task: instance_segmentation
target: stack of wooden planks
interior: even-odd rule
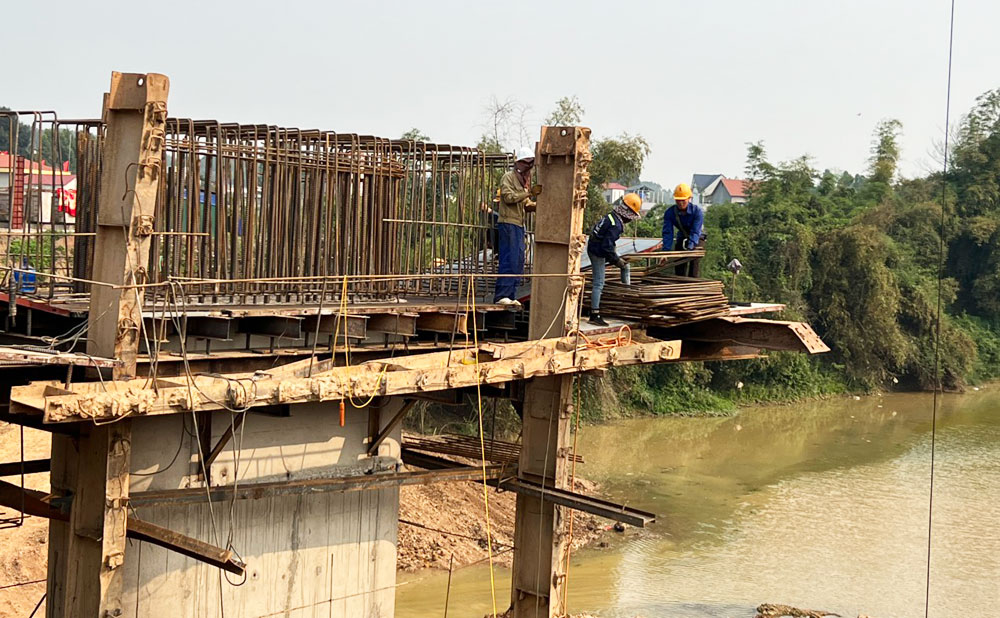
[[[724,316],[729,314],[729,303],[724,293],[723,282],[717,281],[676,276],[664,268],[633,269],[629,286],[620,283],[618,269],[608,267],[606,274],[606,284],[602,294],[600,310],[602,315],[637,320],[647,324],[671,326]],[[589,307],[590,285],[588,285],[585,301]]]

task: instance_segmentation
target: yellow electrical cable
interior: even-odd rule
[[[378,388],[382,383],[388,370],[388,363],[384,363],[378,379],[370,397],[365,403],[361,404],[356,403],[353,398],[353,387],[350,380],[349,339],[348,327],[347,294],[348,277],[345,273],[342,278],[343,283],[342,288],[340,313],[338,314],[334,333],[334,348],[336,343],[336,336],[339,331],[339,323],[343,320],[344,328],[345,360],[346,373],[348,374],[347,385],[347,390],[348,394],[347,398],[355,409],[362,409],[371,404],[378,393]],[[341,404],[342,406],[345,398],[341,397]],[[330,351],[335,355],[335,350]],[[318,315],[316,319],[322,319]]]
[[[471,298],[472,327],[474,346],[473,353],[475,357],[476,374],[477,380],[476,384],[478,415],[482,462],[484,500],[485,509],[487,544],[490,572],[491,597],[493,610],[493,616],[497,616],[495,581],[492,548],[492,538],[489,507],[486,466],[486,457],[481,390],[482,378],[479,370],[478,351],[478,336],[476,320],[475,287],[475,279],[474,274],[470,279],[470,283],[466,300],[466,310],[468,316]],[[468,333],[465,339],[468,345]]]

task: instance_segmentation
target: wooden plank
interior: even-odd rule
[[[68,365],[110,368],[119,365],[120,361],[113,359],[68,352],[61,352],[57,350],[47,351],[29,348],[22,348],[15,346],[1,346],[0,351],[0,360],[18,362],[28,365]]]
[[[196,388],[190,390],[185,386],[152,390],[141,379],[128,382],[73,384],[74,395],[51,396],[44,399],[45,422],[52,423],[92,420],[111,420],[123,417],[188,412],[192,410],[222,410],[229,399],[234,378],[254,385],[252,397],[244,403],[251,407],[319,401],[336,401],[347,397],[362,398],[430,392],[556,375],[566,375],[610,367],[674,360],[680,356],[680,341],[655,341],[605,348],[578,349],[575,336],[503,345],[504,357],[493,362],[484,353],[477,364],[471,351],[441,352],[367,363],[349,367],[337,367],[315,372],[312,377],[287,377],[278,372],[273,376],[238,375],[223,377],[208,375],[193,376]],[[13,387],[11,396],[17,398],[19,389],[28,387]],[[188,401],[192,392],[196,400]]]

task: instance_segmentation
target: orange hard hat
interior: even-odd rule
[[[623,196],[622,200],[624,204],[637,214],[640,212],[642,204],[642,199],[637,193],[628,193]]]

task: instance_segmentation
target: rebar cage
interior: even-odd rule
[[[149,261],[145,273],[144,305],[154,305],[181,294],[190,305],[321,304],[325,302],[379,303],[418,298],[465,297],[473,280],[477,296],[486,296],[496,272],[493,249],[497,190],[501,176],[514,162],[511,154],[489,154],[473,148],[314,130],[223,123],[209,120],[168,119]],[[0,166],[0,229],[7,289],[16,294],[84,301],[90,290],[103,145],[103,124],[96,120],[59,120],[53,112],[0,112],[0,125],[9,127],[10,143],[17,143],[27,124],[32,156],[7,157],[39,173],[24,175],[16,165]],[[47,173],[52,181],[36,182]]]

